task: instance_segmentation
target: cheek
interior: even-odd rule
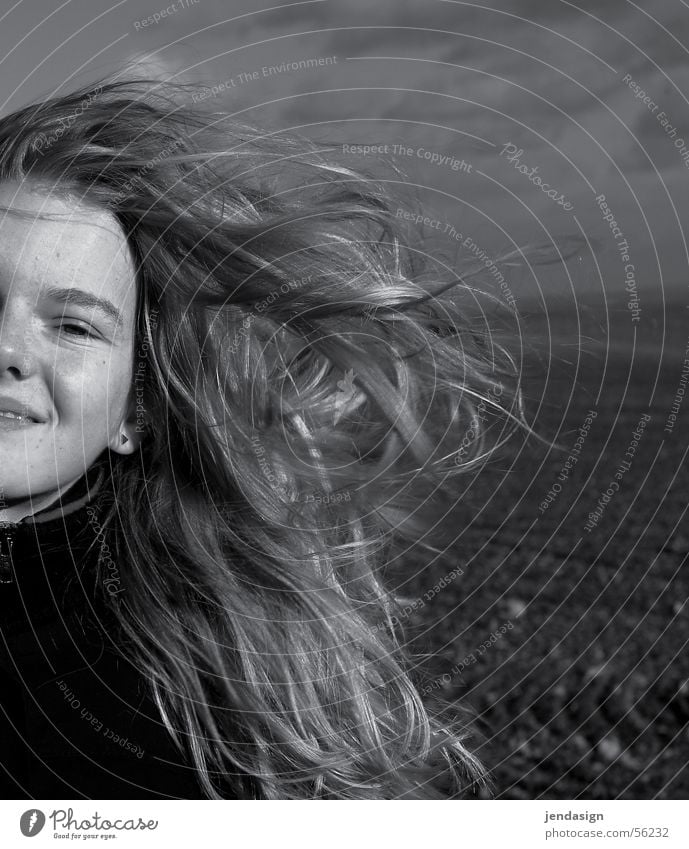
[[[56,397],[57,406],[64,424],[74,425],[79,422],[86,432],[111,432],[119,426],[120,421],[126,412],[131,386],[131,376],[124,364],[104,357],[91,362],[87,365],[82,363],[80,368],[62,379]],[[59,386],[56,380],[56,391]]]

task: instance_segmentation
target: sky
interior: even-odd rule
[[[260,3],[180,0],[167,5],[160,0],[51,2],[28,0],[13,5],[0,19],[0,61],[4,79],[2,113],[88,82],[136,57],[150,73],[202,82],[211,89],[210,106],[269,129],[292,128],[330,144],[386,144],[405,174],[404,181],[425,218],[429,250],[453,250],[468,237],[489,256],[536,242],[552,245],[555,254],[576,239],[584,246],[565,267],[513,268],[510,286],[522,298],[541,298],[553,305],[575,298],[625,309],[631,280],[642,308],[668,300],[686,300],[689,251],[683,227],[689,211],[689,7],[679,0],[594,2],[515,0],[498,4],[429,0],[320,0]],[[376,168],[372,154],[353,152],[347,164]],[[400,215],[413,208],[405,200]],[[604,216],[615,219],[615,232]],[[280,63],[303,63],[293,69]]]

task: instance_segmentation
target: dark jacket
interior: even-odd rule
[[[104,469],[96,467],[69,490],[61,501],[17,523],[0,524],[0,787],[2,798],[129,799],[156,798],[205,798],[188,760],[177,750],[139,673],[106,637],[105,628],[112,636],[114,621],[95,586],[100,545],[96,543],[86,552],[100,528],[93,522],[95,494],[103,484]],[[106,571],[99,580],[109,579],[108,592],[117,592],[116,576]]]

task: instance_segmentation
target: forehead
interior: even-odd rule
[[[118,222],[110,212],[96,205],[67,196],[50,194],[50,188],[28,181],[18,182],[0,182],[0,277],[16,282],[30,280],[40,285],[54,283],[58,278],[61,285],[73,285],[94,292],[108,292],[111,298],[116,297],[122,304],[134,295],[135,268],[130,248]]]

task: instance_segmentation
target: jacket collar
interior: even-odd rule
[[[103,462],[95,464],[89,471],[55,502],[44,509],[22,519],[18,522],[0,522],[0,584],[14,583],[16,575],[15,565],[20,564],[24,572],[33,564],[42,568],[62,570],[65,547],[69,547],[73,553],[84,552],[92,547],[96,532],[86,527],[89,523],[86,508],[88,504],[96,500],[96,496],[105,490],[106,466]]]

